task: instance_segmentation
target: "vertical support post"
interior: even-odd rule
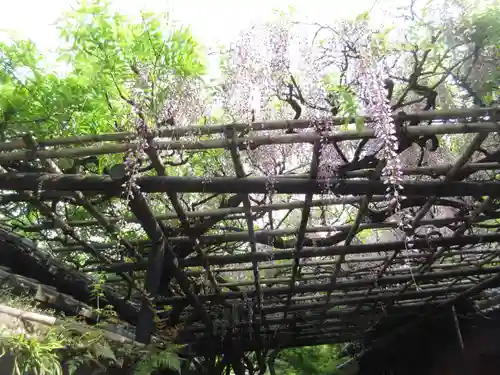
[[[453,304],[452,309],[452,314],[454,322],[455,329],[456,331],[457,337],[461,351],[462,351],[463,354],[465,350],[462,334],[460,328],[460,324],[457,316],[455,307]]]

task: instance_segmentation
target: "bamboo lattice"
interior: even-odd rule
[[[8,224],[18,234],[38,239],[39,247],[6,231],[3,235],[4,250],[0,275],[33,292],[37,282],[45,285],[43,301],[50,301],[62,311],[92,319],[90,286],[95,273],[108,274],[103,299],[114,307],[120,318],[135,329],[135,340],[146,343],[164,336],[155,324],[155,315],[179,331],[175,340],[197,354],[233,350],[265,352],[274,348],[357,341],[378,323],[406,315],[410,319],[432,313],[462,297],[483,298],[482,290],[500,285],[499,241],[500,149],[481,153],[483,143],[498,144],[500,110],[486,109],[429,112],[399,115],[401,120],[433,121],[431,125],[405,126],[404,137],[471,134],[471,140],[454,163],[403,166],[401,211],[412,215],[410,228],[402,228],[388,208],[385,183],[380,178],[381,164],[352,170],[325,180],[317,176],[322,142],[353,142],[374,137],[374,130],[340,130],[346,119],[334,119],[331,125],[338,126],[339,131],[266,134],[262,132],[310,128],[311,124],[305,120],[162,129],[151,132],[145,152],[152,169],[134,177],[133,188],[127,188],[128,174],[63,173],[59,160],[123,154],[137,148],[137,135],[132,132],[37,140],[30,136],[0,144],[0,203],[6,207],[24,202],[39,213],[34,223]],[[296,172],[269,177],[248,173],[246,149],[296,143],[311,143],[310,164]],[[167,174],[176,168],[166,165],[162,150],[181,150],[191,156],[222,148],[233,165],[225,176],[181,175]],[[349,207],[350,217],[341,224],[309,225],[318,208]],[[82,208],[88,218],[68,217],[50,205],[59,201]],[[120,200],[130,213],[120,217],[102,209],[104,202]],[[298,227],[276,224],[279,212],[296,212]],[[188,205],[182,196],[196,193],[204,203],[197,206]],[[256,194],[279,197],[289,196],[288,202],[259,201]],[[137,238],[128,238],[120,233],[126,228],[143,233]],[[67,256],[85,259],[78,267],[67,262]],[[90,230],[99,232],[97,240],[86,240]]]

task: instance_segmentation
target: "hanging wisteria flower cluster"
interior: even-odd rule
[[[394,199],[397,206],[396,209],[399,209],[399,193],[401,189],[402,175],[402,170],[400,158],[398,152],[398,140],[396,136],[396,130],[392,115],[391,109],[381,75],[376,68],[367,49],[360,56],[358,68],[359,96],[364,102],[366,113],[372,120],[367,126],[374,128],[376,139],[375,145],[377,152],[376,156],[380,160],[385,160],[386,164],[381,172],[385,183],[390,185],[387,190],[389,197]]]
[[[337,173],[337,169],[341,161],[339,154],[334,146],[329,142],[325,139],[321,139],[321,157],[319,162],[318,173],[319,178],[327,181],[331,178]],[[329,188],[329,184],[327,183],[326,187]]]
[[[232,121],[247,121],[254,116],[255,121],[286,120],[292,119],[295,113],[283,99],[288,95],[292,72],[296,70],[302,72],[294,76],[303,96],[311,103],[319,102],[318,93],[321,79],[318,73],[308,71],[314,69],[312,64],[303,64],[310,70],[296,69],[292,66],[292,57],[303,62],[310,53],[311,46],[298,50],[298,43],[301,39],[297,37],[289,21],[281,19],[276,22],[272,22],[256,26],[244,33],[240,37],[231,47],[226,66],[223,67],[224,79],[222,99],[224,111],[232,117]],[[283,172],[282,168],[291,169],[303,165],[308,165],[311,145],[304,143],[263,145],[253,150],[250,143],[247,155],[251,166],[267,176],[272,180],[272,176]],[[300,118],[317,119],[316,111],[301,103],[302,113]],[[259,132],[272,137],[284,132],[279,130]],[[296,132],[313,131],[315,129],[301,129]]]

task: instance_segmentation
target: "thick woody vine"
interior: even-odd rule
[[[270,99],[274,96],[288,104],[295,112],[294,120],[304,116],[303,112],[310,118],[312,124],[317,124],[306,131],[335,132],[336,128],[329,125],[331,115],[341,114],[355,117],[357,107],[345,99],[350,92],[343,91],[344,101],[340,100],[340,86],[335,88],[336,102],[328,101],[332,108],[325,108],[329,114],[325,116],[325,109],[310,99],[306,99],[294,75],[289,73],[290,67],[288,48],[289,34],[285,23],[266,29],[269,53],[249,49],[251,38],[250,34],[244,37],[241,44],[234,48],[237,57],[227,66],[225,90],[224,97],[232,99],[226,103],[226,110],[237,115],[243,112],[251,113],[251,121],[255,122],[266,118],[265,111]],[[369,48],[360,46],[357,70],[357,97],[363,105],[365,112],[372,120],[369,124],[375,131],[376,140],[370,144],[367,151],[385,163],[382,169],[383,180],[387,185],[387,195],[393,214],[401,210],[401,190],[402,174],[398,151],[398,140],[383,76],[376,65]],[[133,151],[128,154],[124,163],[111,170],[111,174],[117,174],[117,178],[127,177],[124,187],[127,202],[139,188],[134,182],[140,175],[139,168],[149,149],[153,147],[153,139],[156,132],[150,128],[145,114],[136,101],[125,97],[120,92],[121,98],[131,106],[135,124],[136,138]],[[278,173],[277,160],[283,156],[276,153],[277,147],[254,147],[249,143],[246,148],[250,162],[269,177],[268,193],[273,194],[273,175]],[[327,181],[337,173],[336,166],[348,161],[339,145],[323,142],[320,175]],[[251,99],[249,82],[260,89],[261,105],[253,109],[249,104]],[[298,144],[284,149],[295,153],[299,156],[307,154],[308,144]],[[252,306],[248,305],[247,309],[250,315],[247,321],[252,322]],[[173,117],[166,124],[171,127],[176,127]],[[262,61],[259,66],[249,65],[249,61]],[[226,331],[226,327],[221,324],[216,330]],[[257,59],[265,55],[272,57],[268,60]],[[241,98],[233,98],[235,92],[242,94]],[[233,122],[247,119],[233,117]],[[161,320],[155,312],[156,320]],[[400,227],[405,226],[404,219]],[[302,106],[310,111],[303,111]],[[323,123],[318,128],[317,123]],[[309,93],[314,93],[314,88]]]

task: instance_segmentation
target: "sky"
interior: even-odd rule
[[[258,23],[266,21],[273,16],[273,9],[287,10],[288,6],[292,6],[303,21],[329,23],[339,18],[352,17],[372,7],[375,1],[378,9],[389,9],[396,4],[403,5],[409,4],[409,0],[358,0],[349,2],[344,0],[254,0],[250,1],[222,0],[111,0],[112,4],[122,13],[134,15],[142,9],[153,11],[168,11],[172,18],[184,25],[190,25],[193,32],[198,39],[207,46],[214,46],[218,43],[227,44],[236,38],[241,31]],[[0,20],[0,30],[8,30],[13,31],[20,36],[29,38],[36,42],[41,48],[54,48],[57,44],[57,31],[53,25],[57,18],[75,2],[71,0],[17,0],[11,1],[3,0],[1,5]]]

